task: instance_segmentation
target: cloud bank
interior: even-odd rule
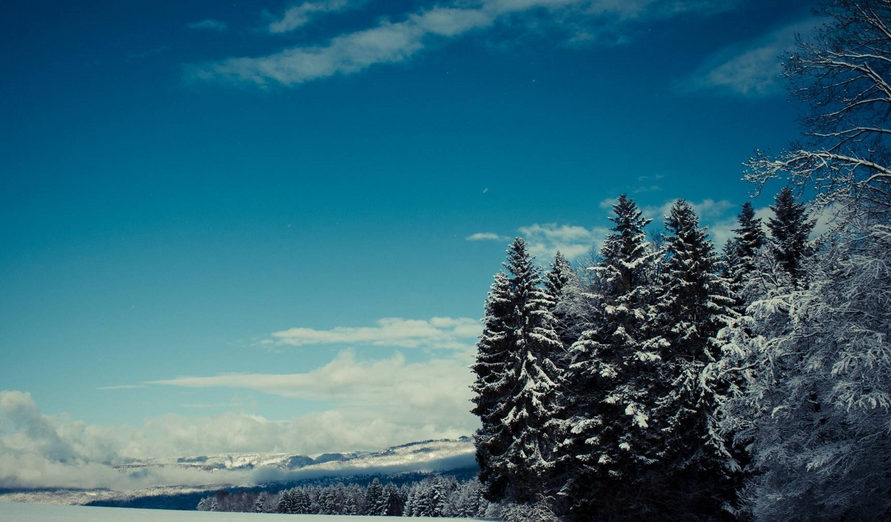
[[[608,228],[596,227],[590,229],[575,225],[551,223],[537,224],[520,227],[519,232],[527,241],[529,245],[529,252],[541,262],[551,261],[558,250],[568,259],[576,259],[590,252],[592,248],[598,250],[608,232]]]
[[[200,485],[257,483],[302,478],[303,473],[261,468],[250,470],[218,470],[213,473],[171,466],[123,471],[117,468],[134,460],[229,453],[280,452],[311,454],[337,450],[379,449],[410,441],[460,437],[472,433],[476,426],[467,406],[445,407],[440,416],[434,412],[444,405],[424,402],[434,398],[452,395],[434,383],[435,391],[415,400],[407,400],[402,412],[378,415],[369,412],[363,415],[349,408],[309,414],[285,421],[274,421],[259,416],[232,412],[210,417],[195,418],[171,415],[146,420],[142,428],[96,426],[66,418],[41,414],[30,394],[18,391],[0,391],[0,489],[71,488],[107,488],[122,491],[166,485],[196,486]],[[411,419],[412,412],[418,412],[423,403],[428,412],[420,418]],[[468,382],[458,386],[466,390]]]
[[[352,351],[342,351],[332,362],[309,372],[293,374],[234,374],[204,377],[185,377],[155,381],[151,384],[192,388],[229,388],[258,391],[287,398],[334,401],[338,406],[338,410],[355,422],[373,423],[383,419],[391,423],[418,428],[426,426],[445,432],[457,427],[468,429],[476,420],[469,414],[471,393],[469,387],[472,381],[472,375],[465,361],[453,359],[434,359],[424,362],[410,363],[399,353],[388,359],[360,362]]]
[[[577,225],[550,223],[536,223],[518,228],[518,234],[526,240],[529,246],[529,252],[542,263],[552,260],[557,251],[561,252],[567,259],[576,259],[590,252],[592,247],[597,249],[608,232],[606,228],[597,227],[590,229]],[[494,241],[506,244],[511,243],[512,237],[489,232],[479,232],[466,237],[466,241]]]
[[[468,318],[435,317],[428,320],[419,320],[400,318],[383,318],[378,320],[376,326],[368,327],[337,327],[327,330],[298,327],[272,333],[271,338],[260,341],[262,345],[293,346],[342,344],[357,345],[363,344],[409,348],[449,349],[466,351],[474,348],[476,339],[482,332],[482,326],[479,320]]]
[[[108,392],[153,386],[247,390],[325,405],[326,409],[284,420],[273,420],[235,410],[209,417],[189,417],[173,414],[147,419],[141,427],[91,425],[62,416],[44,415],[29,393],[15,390],[0,391],[0,488],[106,488],[126,490],[162,485],[186,485],[249,483],[296,478],[293,473],[266,469],[208,473],[167,466],[123,474],[115,468],[135,460],[209,454],[282,452],[308,454],[336,451],[375,450],[413,441],[459,437],[473,433],[479,421],[470,412],[472,374],[467,366],[474,342],[481,329],[479,322],[468,318],[435,317],[428,320],[380,319],[374,327],[339,327],[328,330],[297,328],[272,333],[269,341],[292,346],[329,344],[376,345],[441,349],[446,357],[411,363],[399,352],[386,359],[362,360],[349,348],[323,366],[300,374],[234,374],[169,378],[145,383],[104,387]],[[239,408],[237,400],[224,406]]]

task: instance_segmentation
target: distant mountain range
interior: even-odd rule
[[[456,440],[431,440],[406,444],[374,452],[327,453],[314,456],[284,453],[239,453],[176,457],[167,459],[147,459],[115,467],[123,474],[151,473],[156,470],[167,468],[190,470],[207,473],[207,486],[167,485],[138,490],[118,491],[109,489],[83,490],[0,491],[0,501],[7,501],[147,507],[174,509],[192,509],[202,495],[223,489],[261,489],[275,491],[301,483],[334,481],[363,482],[374,476],[396,482],[419,480],[430,474],[453,474],[468,478],[476,474],[475,449],[470,437],[462,437]],[[221,483],[231,477],[250,477],[248,482]]]
[[[330,475],[342,476],[344,472],[360,471],[365,472],[376,469],[384,471],[408,471],[439,470],[457,465],[473,465],[474,446],[470,437],[462,437],[456,440],[432,440],[410,443],[374,452],[327,453],[314,456],[286,453],[233,453],[146,460],[115,467],[123,472],[170,466],[212,472],[224,470],[233,471],[269,468],[285,471],[299,471],[303,474],[318,477]]]

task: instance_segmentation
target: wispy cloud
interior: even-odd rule
[[[425,48],[429,38],[452,38],[493,26],[497,21],[532,13],[547,13],[554,24],[569,24],[579,33],[577,20],[584,20],[592,26],[601,27],[605,24],[623,24],[646,17],[659,18],[673,17],[686,12],[712,12],[732,4],[715,0],[629,0],[624,2],[613,0],[486,0],[474,7],[466,7],[462,4],[442,5],[408,14],[399,22],[383,21],[374,27],[333,37],[326,45],[299,46],[261,57],[238,57],[186,67],[189,80],[246,82],[264,86],[271,82],[290,86],[338,74],[353,74],[376,64],[395,63],[405,61]],[[339,0],[309,2],[290,8],[283,17],[268,25],[271,32],[285,32],[304,25],[313,13],[325,12],[342,8]]]
[[[188,24],[189,28],[197,30],[206,30],[218,32],[224,32],[228,30],[228,24],[225,22],[213,19],[207,19],[202,21]]]
[[[519,228],[520,233],[528,241],[530,253],[543,261],[551,259],[558,250],[569,259],[576,259],[589,252],[592,248],[599,249],[602,242],[608,232],[607,228],[595,227],[590,229],[575,225],[551,223],[539,224],[538,223]]]
[[[611,209],[618,201],[617,196],[612,198],[606,198],[600,201],[598,205],[600,209]]]
[[[191,388],[230,388],[257,391],[288,398],[333,401],[340,410],[347,411],[353,416],[364,417],[373,416],[414,425],[432,424],[437,426],[470,425],[469,407],[471,375],[464,362],[451,359],[434,359],[423,362],[410,363],[399,353],[388,359],[364,361],[358,359],[353,351],[345,350],[328,364],[308,372],[288,374],[234,374],[205,377],[185,377],[155,381],[150,384]]]
[[[683,91],[706,91],[744,96],[768,96],[783,92],[782,76],[782,62],[785,54],[795,49],[795,38],[797,34],[810,35],[820,20],[810,17],[781,27],[756,39],[741,43],[719,51],[707,59],[693,75],[679,84],[679,89]]]
[[[321,1],[309,1],[289,7],[282,16],[269,23],[267,28],[270,33],[277,34],[290,32],[307,24],[313,17],[321,14],[340,11],[348,7],[357,3],[344,0],[325,0]]]
[[[126,385],[120,385],[104,386],[96,388],[98,390],[109,390],[107,391],[116,390],[122,390],[135,389],[144,388],[144,385],[136,385],[128,384]]]
[[[263,340],[260,344],[281,346],[332,345],[371,345],[410,348],[422,348],[464,350],[471,349],[475,340],[482,332],[482,326],[478,320],[467,318],[434,317],[428,320],[420,320],[400,318],[383,318],[378,320],[375,326],[361,327],[350,327],[340,326],[326,330],[298,327],[272,333],[269,338]]]
[[[468,241],[494,241],[503,242],[510,241],[509,237],[490,232],[478,232],[464,238]]]

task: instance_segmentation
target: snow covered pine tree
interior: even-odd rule
[[[757,271],[756,259],[760,250],[766,243],[767,239],[762,228],[762,220],[756,217],[754,207],[750,202],[745,202],[738,217],[739,228],[734,229],[735,236],[726,243],[725,250],[726,254],[727,276],[729,280],[731,290],[737,301],[736,310],[741,313],[751,300],[745,294],[743,287],[745,282]]]
[[[797,202],[791,188],[785,187],[776,195],[775,204],[770,208],[774,211],[775,217],[770,219],[767,225],[771,233],[770,241],[775,258],[790,276],[793,284],[803,284],[804,271],[802,267],[802,260],[812,252],[808,237],[815,225],[815,221],[808,218],[806,210],[803,204]]]
[[[729,519],[740,477],[738,464],[726,448],[725,440],[717,428],[715,414],[726,384],[711,378],[712,373],[705,371],[707,366],[718,361],[722,353],[716,339],[717,333],[737,315],[733,310],[734,302],[726,281],[717,273],[714,249],[692,206],[684,200],[677,200],[664,221],[668,234],[665,238],[667,258],[661,274],[661,291],[655,310],[655,320],[663,341],[660,385],[662,389],[651,415],[651,422],[662,434],[665,443],[652,457],[659,461],[660,473],[650,475],[656,482],[648,488],[652,512],[646,518],[665,520],[714,520]]]
[[[560,401],[558,384],[559,372],[553,361],[563,349],[556,331],[550,296],[541,286],[541,275],[522,238],[517,238],[508,249],[504,272],[497,273],[487,301],[484,332],[478,344],[478,358],[472,368],[477,377],[473,389],[476,395],[474,412],[481,417],[482,426],[476,435],[477,459],[481,469],[480,477],[486,486],[488,498],[528,503],[541,501],[546,494],[547,475],[552,471],[554,442],[550,440],[548,423],[555,417]]]
[[[658,442],[657,435],[650,430],[648,420],[655,369],[659,356],[649,339],[649,310],[654,303],[656,266],[658,254],[647,241],[644,229],[650,220],[645,218],[633,200],[622,194],[614,206],[613,227],[600,252],[600,261],[590,270],[594,274],[598,305],[587,319],[587,328],[572,348],[573,361],[567,379],[569,403],[563,424],[566,440],[562,448],[561,469],[566,481],[561,491],[573,519],[582,520],[618,518],[636,512],[631,499],[639,495],[633,492],[632,481],[642,472],[640,467],[648,462],[643,449]]]

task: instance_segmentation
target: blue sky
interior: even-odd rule
[[[752,188],[741,181],[743,163],[756,148],[778,150],[797,135],[798,104],[790,101],[778,76],[779,55],[814,24],[809,2],[677,0],[495,0],[452,2],[331,0],[239,2],[11,2],[0,6],[0,141],[0,389],[20,391],[1,398],[0,434],[23,434],[28,422],[49,422],[61,433],[101,431],[125,455],[123,439],[143,441],[144,453],[354,449],[471,432],[475,421],[467,412],[468,363],[491,276],[499,269],[507,239],[522,232],[542,259],[558,248],[581,254],[602,237],[610,200],[626,190],[655,218],[674,197],[695,202],[720,243]],[[240,426],[242,439],[219,433],[222,426]]]

